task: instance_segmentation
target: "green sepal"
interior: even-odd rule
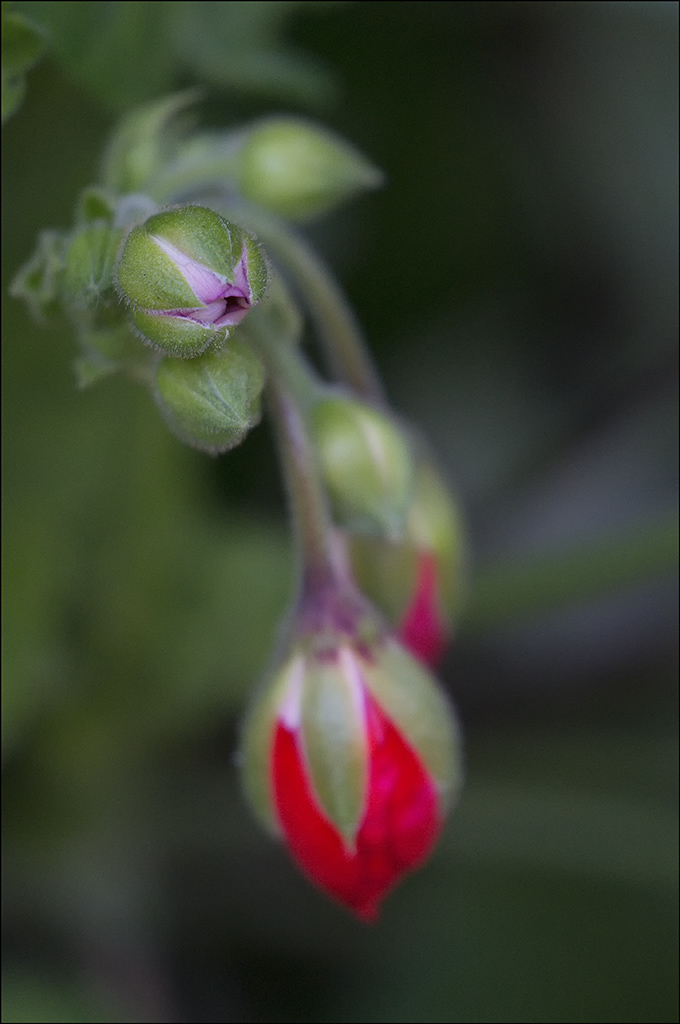
[[[413,488],[414,467],[410,443],[402,430],[386,415],[358,400],[332,397],[318,400],[311,413],[311,425],[322,474],[329,491],[338,523],[348,529],[400,538],[402,534]]]
[[[381,185],[383,178],[381,172],[349,143],[322,127],[302,119],[278,117],[257,122],[243,132],[241,146],[235,159],[235,173],[240,190],[247,199],[288,218],[303,219],[326,212],[360,192]]]
[[[231,229],[234,239],[234,246],[238,237],[240,244],[235,254],[237,261],[241,256],[243,246],[247,255],[248,279],[252,294],[252,301],[253,305],[260,301],[264,296],[268,285],[269,273],[267,262],[262,249],[252,236],[233,225]],[[227,279],[233,281],[233,276]]]
[[[118,203],[116,197],[107,190],[96,185],[84,188],[80,195],[76,212],[76,218],[79,223],[86,224],[99,221],[112,224],[116,217]]]
[[[245,793],[257,817],[268,831],[277,836],[281,833],[276,813],[273,786],[273,756],[274,734],[281,706],[290,687],[300,686],[304,666],[304,658],[298,655],[293,657],[272,677],[268,677],[254,694],[244,720],[240,746],[241,775]]]
[[[206,353],[194,359],[161,358],[156,369],[155,399],[168,425],[180,439],[193,446],[212,454],[224,452],[238,445],[261,418],[261,393],[266,379],[263,365],[251,348],[234,338],[223,351]]]
[[[127,236],[116,265],[115,276],[117,288],[124,299],[134,308],[158,311],[196,308],[201,305],[182,273],[173,261],[159,246],[151,236],[149,225],[154,218],[150,218],[144,225],[133,228]]]
[[[131,322],[144,343],[167,355],[177,358],[191,359],[210,349],[222,349],[229,335],[228,327],[216,328],[204,325],[187,317],[167,315],[159,316],[139,310],[131,309],[128,313]]]
[[[47,318],[59,312],[62,285],[65,263],[66,240],[63,232],[49,229],[41,232],[34,252],[30,258],[20,269],[10,285],[9,292],[13,297],[21,299],[26,303],[32,316],[39,322],[44,323]]]
[[[84,352],[75,359],[73,365],[78,388],[83,390],[114,374],[120,370],[120,365],[117,360],[109,359],[96,350],[84,351]]]
[[[187,256],[225,278],[229,282],[234,282],[234,266],[241,258],[243,233],[236,226],[231,226],[219,215],[207,207],[195,205],[186,205],[161,212],[149,218],[139,230],[150,236],[158,236],[168,241]],[[180,308],[154,305],[149,301],[131,294],[132,299],[147,308]]]
[[[62,285],[62,297],[65,308],[76,327],[99,328],[113,326],[124,322],[124,310],[114,289],[113,272],[116,254],[123,232],[102,221],[77,228],[70,236],[66,252]]]
[[[391,623],[396,624],[412,601],[422,554],[431,553],[436,558],[437,576],[437,598],[443,614],[451,627],[464,603],[467,586],[467,549],[463,519],[457,503],[438,470],[430,461],[420,460],[417,465],[412,500],[407,513],[403,536],[396,541],[374,536],[354,534],[347,537],[353,572],[361,590],[385,613]]]
[[[312,785],[318,803],[323,812],[345,838],[349,848],[353,847],[365,810],[368,788],[368,749],[358,659],[350,647],[333,652],[331,657],[310,659],[305,673],[301,705],[301,728],[303,748]]]
[[[421,460],[417,468],[413,499],[408,513],[407,536],[419,551],[429,550],[436,554],[440,595],[447,616],[452,620],[460,611],[465,599],[467,576],[467,560],[468,554],[463,516],[454,497],[438,469],[429,460]]]
[[[125,320],[109,328],[81,330],[77,333],[81,352],[73,363],[79,388],[85,388],[116,372],[124,372],[135,379],[149,384],[150,378],[150,362],[154,358],[149,349],[141,345]]]
[[[461,732],[454,711],[440,687],[423,666],[395,640],[387,639],[375,652],[374,661],[364,663],[363,676],[367,687],[386,714],[422,761],[437,786],[443,812],[452,805],[461,786],[463,777]]]

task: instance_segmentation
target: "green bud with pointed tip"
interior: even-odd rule
[[[378,187],[382,182],[382,173],[347,142],[325,129],[304,120],[280,117],[263,120],[246,131],[235,162],[235,173],[241,192],[247,199],[291,219],[304,219],[327,211],[361,191]]]
[[[234,338],[227,348],[218,352],[210,352],[191,360],[165,358],[159,361],[156,371],[155,396],[158,405],[168,425],[180,439],[195,447],[212,454],[224,452],[238,445],[261,418],[261,394],[265,380],[264,367],[251,348]]]
[[[263,296],[267,281],[267,268],[263,253],[253,237],[205,206],[187,205],[152,215],[143,224],[132,228],[126,237],[116,262],[115,281],[118,292],[127,305],[131,322],[144,341],[167,355],[192,359],[211,347],[217,349],[223,346],[232,331]]]
[[[311,429],[319,459],[320,468],[334,506],[334,512],[341,525],[360,532],[379,533],[398,538],[403,531],[407,510],[411,499],[414,469],[410,443],[404,433],[390,417],[356,398],[330,397],[317,401],[311,412]]]

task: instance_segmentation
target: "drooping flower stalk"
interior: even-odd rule
[[[297,404],[285,382],[290,351],[274,343],[258,317],[250,322],[269,373],[269,396],[298,540],[301,585],[281,663],[253,703],[243,734],[244,785],[258,814],[271,830],[282,837],[295,861],[316,884],[367,922],[376,918],[380,901],[405,873],[422,863],[435,844],[460,779],[460,746],[453,712],[433,680],[394,639],[380,617],[356,589],[336,541],[314,447]]]

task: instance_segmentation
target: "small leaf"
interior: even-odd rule
[[[55,314],[59,307],[59,301],[64,272],[66,243],[62,232],[50,229],[40,233],[35,251],[28,261],[18,272],[11,284],[9,290],[10,295],[25,301],[31,314],[37,322],[44,323],[47,317]]]

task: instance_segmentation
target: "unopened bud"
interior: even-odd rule
[[[439,663],[450,641],[455,620],[463,601],[466,578],[466,548],[461,514],[449,489],[436,468],[427,460],[418,463],[411,503],[408,510],[403,536],[395,541],[378,537],[348,536],[348,546],[353,570],[361,587],[389,618],[406,647],[424,663],[433,666]]]
[[[294,859],[314,882],[366,921],[376,919],[379,902],[404,874],[423,863],[435,845],[446,814],[458,794],[462,773],[461,743],[454,712],[434,679],[392,638],[370,628],[359,618],[354,627],[324,614],[321,593],[314,602],[317,633],[297,636],[281,666],[255,698],[244,730],[243,749],[244,784],[255,811],[269,830],[282,837]]]
[[[317,402],[311,413],[311,425],[323,477],[333,502],[335,514],[341,525],[360,531],[385,534],[395,537],[401,534],[412,495],[413,463],[410,445],[405,435],[389,416],[356,399],[330,396]]]
[[[191,358],[211,347],[218,348],[264,294],[267,278],[266,262],[260,248],[252,236],[206,207],[184,206],[153,215],[127,235],[116,265],[116,287],[128,306],[130,318],[143,340],[169,355]]]
[[[164,358],[159,362],[156,373],[155,392],[156,401],[168,425],[180,439],[193,446],[212,454],[224,452],[238,445],[261,418],[261,394],[266,376],[262,364],[250,347],[234,338],[227,348],[219,352],[210,352],[191,360]]]
[[[380,186],[382,173],[347,142],[327,130],[302,120],[287,118],[273,118],[257,123],[246,132],[236,162],[236,174],[242,194],[249,200],[292,219],[303,219],[329,210],[360,191]]]

